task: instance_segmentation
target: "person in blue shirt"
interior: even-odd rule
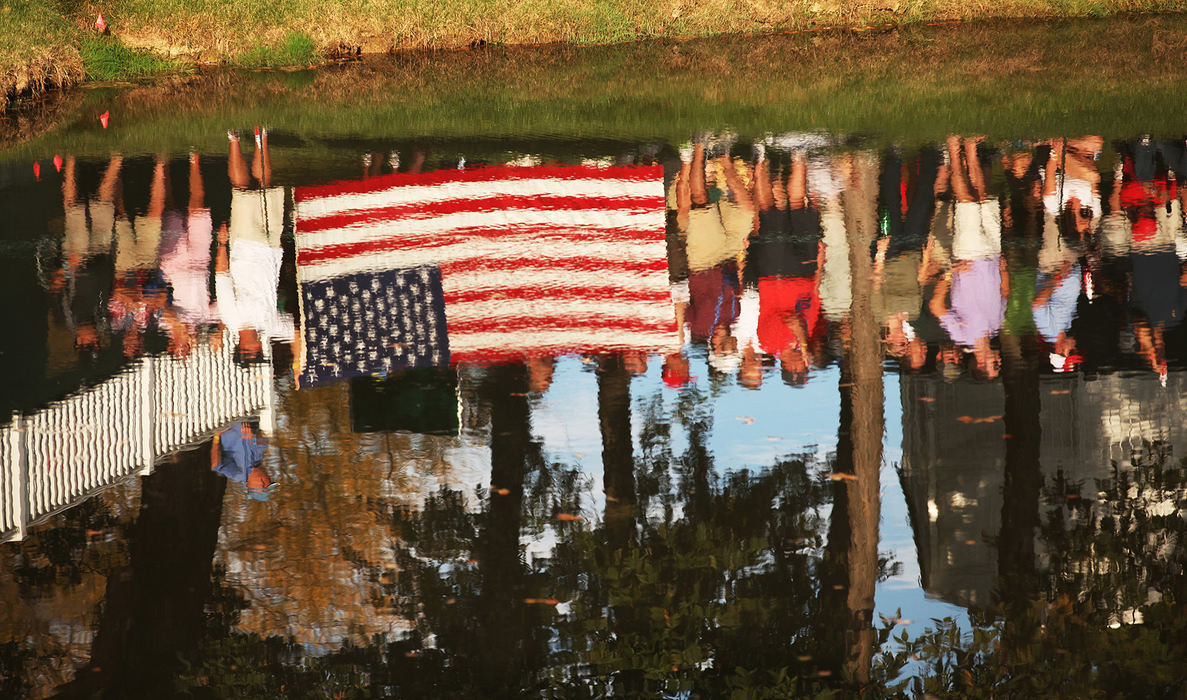
[[[266,502],[274,484],[261,465],[267,441],[264,435],[259,431],[258,424],[253,422],[236,422],[214,438],[211,453],[211,468],[231,480],[243,482],[247,488],[249,497]]]

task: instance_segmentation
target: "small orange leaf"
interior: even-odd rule
[[[582,516],[566,513],[558,513],[555,517],[559,520],[568,522],[579,521],[583,519]]]
[[[936,401],[936,399],[932,397],[928,397],[924,396],[926,397],[921,397],[918,399],[922,402],[924,402],[931,403]]]

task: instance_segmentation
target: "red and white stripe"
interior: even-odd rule
[[[662,167],[512,166],[406,174],[297,189],[296,239],[298,274],[303,282],[376,269],[435,265],[441,269],[452,360],[481,361],[535,354],[621,350],[668,351],[679,345],[669,293],[665,237],[665,209]]]

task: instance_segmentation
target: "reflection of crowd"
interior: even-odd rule
[[[704,347],[711,372],[736,375],[741,385],[756,389],[763,381],[763,367],[778,366],[785,381],[795,386],[844,349],[852,303],[851,254],[869,254],[873,271],[871,309],[882,325],[885,355],[909,372],[933,366],[951,378],[965,372],[989,380],[1001,372],[1003,347],[1029,347],[1047,357],[1054,372],[1113,365],[1132,350],[1150,369],[1166,375],[1168,349],[1187,309],[1187,246],[1178,176],[1187,170],[1185,143],[1143,139],[1116,145],[1116,166],[1102,178],[1103,139],[1089,137],[994,145],[981,138],[952,136],[945,143],[908,152],[894,146],[881,154],[840,149],[813,134],[785,134],[745,147],[727,135],[703,135],[681,150],[679,167],[671,167],[668,206],[670,267],[677,322],[693,345]],[[667,357],[665,377],[675,385],[691,377],[686,353]],[[877,233],[868,253],[849,249],[853,231],[862,227]]]
[[[1187,169],[1185,144],[1144,138],[1108,148],[1100,137],[1062,138],[1030,143],[991,144],[981,137],[955,137],[916,149],[888,148],[880,153],[845,148],[818,134],[782,134],[746,145],[730,134],[704,134],[683,147],[667,171],[668,262],[676,319],[685,347],[664,358],[664,381],[681,386],[695,374],[689,349],[702,348],[711,373],[734,376],[741,385],[757,389],[776,367],[785,382],[796,386],[844,352],[853,303],[866,303],[881,324],[886,358],[908,371],[936,368],[949,377],[965,372],[989,380],[1001,372],[1003,348],[1025,345],[1042,353],[1054,371],[1114,365],[1132,356],[1164,376],[1187,305],[1187,246],[1178,176]],[[293,321],[278,305],[287,192],[274,184],[266,131],[257,130],[249,138],[230,131],[225,173],[194,155],[180,165],[160,156],[150,163],[113,158],[90,173],[67,157],[63,164],[64,233],[59,260],[46,279],[54,297],[53,322],[84,359],[116,347],[125,358],[156,350],[184,358],[197,343],[219,344],[227,336],[240,363],[263,362],[272,342],[294,339]],[[378,152],[366,159],[368,177],[399,167],[419,172],[426,158],[417,151],[406,164]],[[854,300],[853,256],[868,255],[873,279],[869,299]],[[130,172],[137,170],[149,197],[138,200],[124,191]],[[869,250],[853,250],[854,230],[875,231]],[[534,377],[546,388],[551,358],[536,358]]]
[[[118,363],[154,351],[185,359],[200,342],[219,349],[225,337],[234,342],[234,358],[242,366],[268,361],[270,343],[294,339],[293,320],[279,309],[278,289],[283,255],[281,243],[287,191],[273,185],[266,130],[256,129],[251,164],[244,157],[238,133],[230,131],[226,175],[231,193],[229,211],[215,213],[207,200],[210,179],[226,182],[195,153],[183,165],[159,155],[148,164],[113,156],[99,170],[97,184],[88,169],[69,156],[62,161],[63,230],[60,251],[44,278],[51,298],[51,337],[72,337],[72,350],[57,358],[57,365],[92,362],[109,355]],[[261,498],[270,482],[260,465],[265,441],[256,425],[234,424],[214,439],[212,467],[234,480],[244,482],[253,497]],[[147,178],[148,200],[136,200]],[[173,201],[184,192],[184,204]]]
[[[196,343],[220,344],[225,330],[234,337],[236,356],[241,362],[263,361],[267,341],[293,339],[292,318],[278,310],[278,287],[282,255],[281,240],[285,206],[285,190],[272,186],[266,132],[258,132],[251,168],[244,159],[237,134],[231,132],[227,172],[231,185],[231,207],[216,227],[206,199],[206,181],[212,174],[193,153],[184,169],[187,195],[184,205],[176,204],[173,172],[180,169],[165,156],[155,157],[148,178],[148,202],[138,202],[124,191],[130,167],[120,155],[113,156],[102,169],[94,192],[83,193],[80,167],[72,157],[63,161],[64,231],[58,265],[48,274],[48,286],[55,299],[53,324],[73,336],[75,352],[85,359],[116,343],[128,360],[148,351],[163,350],[176,357],[186,357]]]

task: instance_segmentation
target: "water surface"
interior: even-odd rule
[[[852,37],[402,58],[288,75],[207,74],[184,85],[107,89],[49,104],[0,160],[1,285],[8,304],[3,335],[0,667],[4,693],[23,696],[378,697],[755,697],[950,694],[1173,696],[1181,688],[1184,498],[1184,192],[1187,152],[1173,90],[1129,110],[1131,60],[1105,56],[1087,77],[1025,79],[1054,46],[1016,47],[1035,27]],[[1178,40],[1174,23],[1152,20],[1043,28],[1077,51],[1129,37],[1145,57]],[[916,51],[947,52],[924,96],[894,64]],[[1076,88],[1078,108],[1043,103],[1007,118],[977,95],[1020,106]],[[630,71],[662,54],[671,81],[630,85]],[[816,72],[763,70],[790,55]],[[861,74],[848,93],[812,91]],[[1016,63],[991,61],[1004,41]],[[1147,83],[1182,82],[1172,68]]]

